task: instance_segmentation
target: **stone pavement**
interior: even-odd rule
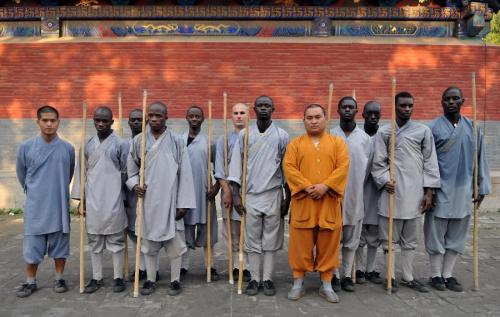
[[[236,286],[230,286],[227,282],[227,260],[224,243],[218,242],[215,252],[215,265],[221,275],[221,280],[207,285],[201,250],[194,252],[191,273],[183,284],[184,291],[179,297],[169,297],[166,293],[169,277],[169,267],[167,258],[162,253],[160,273],[162,277],[159,287],[152,296],[133,298],[131,284],[124,293],[116,294],[111,291],[112,266],[109,254],[105,257],[105,287],[92,295],[80,294],[78,287],[78,218],[73,219],[71,254],[65,275],[70,287],[69,293],[57,294],[52,291],[53,270],[51,261],[46,261],[40,266],[38,278],[39,290],[27,299],[20,299],[15,296],[15,287],[24,280],[24,263],[22,257],[22,219],[6,216],[0,216],[0,286],[0,316],[122,316],[288,316],[406,316],[500,316],[500,275],[498,269],[500,262],[500,250],[498,246],[500,230],[500,212],[489,212],[481,214],[480,247],[480,292],[472,291],[471,254],[471,238],[467,246],[467,254],[457,260],[456,275],[467,290],[462,293],[432,291],[427,294],[420,294],[402,287],[397,294],[387,295],[381,287],[373,284],[357,285],[355,293],[340,292],[341,303],[329,304],[317,295],[319,274],[309,274],[306,279],[307,295],[298,302],[287,301],[286,296],[291,281],[286,252],[279,252],[274,281],[278,290],[276,297],[236,295]],[[423,281],[428,279],[428,260],[421,243],[416,257],[415,276]],[[88,278],[91,272],[89,255],[86,253],[86,273]],[[376,260],[378,269],[383,270],[381,252]]]

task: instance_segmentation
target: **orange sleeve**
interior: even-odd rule
[[[336,151],[336,159],[335,166],[333,171],[323,183],[331,189],[338,195],[342,198],[347,183],[349,170],[349,153],[347,144],[342,140],[336,137],[335,137],[334,141],[335,145],[334,147]]]
[[[295,139],[289,144],[285,153],[283,164],[285,177],[292,194],[292,196],[298,195],[300,193],[306,188],[312,185],[310,181],[303,175],[299,169],[298,156],[300,144],[299,139]]]

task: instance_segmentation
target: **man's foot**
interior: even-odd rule
[[[353,292],[355,291],[354,284],[351,277],[343,277],[341,281],[341,286],[342,290],[349,292]]]
[[[463,288],[461,284],[458,282],[456,278],[452,277],[449,278],[443,279],[447,289],[457,292],[463,292]]]
[[[408,287],[422,293],[428,293],[429,291],[429,289],[421,283],[415,279],[414,279],[411,281],[406,281],[403,279],[401,279],[401,285]]]
[[[247,283],[251,281],[251,274],[249,270],[245,269],[243,271],[243,282],[245,282]],[[234,268],[233,271],[233,277],[234,281],[238,281],[239,275],[239,270],[238,268]]]
[[[114,278],[113,292],[117,293],[122,292],[125,290],[126,286],[123,279],[121,278],[116,278],[115,280]]]
[[[391,282],[391,291],[392,293],[396,293],[399,289],[399,283],[394,279],[392,279]],[[384,280],[384,286],[385,290],[388,290],[387,284],[387,280]]]
[[[168,295],[172,296],[176,296],[182,293],[182,289],[181,285],[179,281],[174,281],[170,283],[170,287],[168,291]]]
[[[332,288],[334,291],[335,292],[339,292],[341,289],[340,281],[336,275],[333,275],[332,281],[331,282]]]
[[[382,284],[383,280],[380,276],[380,273],[375,271],[371,271],[373,272],[365,272],[365,279],[375,284]]]
[[[180,273],[180,279],[181,281],[184,280],[188,273],[188,270],[184,268],[181,268]]]
[[[140,291],[141,295],[151,295],[154,291],[157,285],[155,284],[157,283],[147,280],[146,280],[143,285]]]
[[[302,284],[302,287],[298,288],[291,288],[289,292],[288,293],[287,298],[294,301],[298,300],[304,296],[305,294],[305,288]]]
[[[276,293],[276,289],[272,281],[271,280],[267,280],[263,282],[263,289],[264,295],[269,296],[274,296]]]
[[[249,296],[254,296],[258,294],[259,288],[259,283],[255,280],[251,280],[248,284],[245,290],[245,294]]]
[[[435,276],[437,277],[432,277],[429,282],[429,283],[433,288],[437,290],[442,291],[446,290],[445,280],[441,277],[439,276]]]
[[[356,283],[359,284],[364,284],[366,283],[365,272],[358,270],[356,272]]]
[[[211,281],[216,281],[220,280],[220,277],[215,268],[211,268]]]
[[[319,296],[325,298],[328,302],[333,303],[337,303],[340,301],[338,295],[334,292],[336,291],[326,290],[324,289],[322,285],[319,290]]]
[[[103,286],[103,279],[98,280],[92,279],[85,285],[84,292],[88,294],[93,293]]]
[[[139,281],[141,281],[147,279],[147,272],[144,270],[139,270]],[[134,281],[135,279],[135,272],[133,272],[130,274],[129,281]]]
[[[160,281],[160,275],[158,270],[156,273],[156,282]]]
[[[29,296],[37,290],[37,286],[36,283],[29,284],[27,283],[23,283],[18,289],[16,293],[16,296],[22,298],[28,297]]]
[[[68,288],[66,283],[64,279],[54,280],[54,286],[53,288],[56,293],[64,293],[68,291]]]

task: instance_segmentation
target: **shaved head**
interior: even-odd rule
[[[160,111],[162,114],[167,115],[167,107],[164,103],[160,102],[155,102],[151,104],[150,105],[150,110],[151,110]]]
[[[94,115],[94,116],[105,117],[111,119],[113,118],[113,114],[111,109],[107,106],[100,106],[95,110]]]

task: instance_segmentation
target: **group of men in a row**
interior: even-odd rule
[[[425,293],[428,288],[413,277],[413,262],[418,241],[420,217],[425,213],[425,246],[430,258],[431,276],[430,283],[435,289],[462,291],[462,286],[452,274],[457,256],[463,253],[471,214],[474,161],[474,133],[471,120],[459,114],[465,98],[458,87],[449,87],[442,94],[443,116],[431,122],[430,127],[411,120],[414,99],[408,92],[402,92],[395,96],[396,110],[394,177],[389,172],[391,125],[379,127],[381,104],[371,100],[363,108],[364,128],[356,125],[357,101],[351,97],[344,97],[338,102],[339,125],[328,133],[326,111],[320,104],[306,106],[303,120],[306,133],[290,142],[288,133],[271,121],[275,106],[270,96],[259,96],[254,103],[256,122],[248,126],[248,145],[245,147],[245,122],[249,109],[243,103],[232,106],[233,131],[227,133],[227,158],[224,149],[224,137],[211,146],[213,155],[209,158],[208,136],[200,131],[205,117],[200,106],[191,106],[186,113],[189,131],[180,136],[166,126],[167,106],[160,102],[151,103],[147,111],[147,128],[142,132],[142,110],[134,110],[128,115],[132,138],[125,141],[112,130],[113,116],[109,107],[98,107],[94,113],[95,134],[85,141],[85,196],[80,202],[84,205],[88,243],[91,248],[92,278],[85,287],[85,293],[96,292],[103,284],[103,250],[112,252],[114,276],[113,292],[122,292],[126,287],[123,274],[126,231],[130,242],[136,242],[136,207],[138,197],[144,198],[140,278],[145,280],[140,291],[144,295],[150,295],[157,286],[160,249],[165,249],[170,262],[171,281],[168,293],[173,296],[181,293],[181,280],[189,273],[191,250],[203,247],[206,261],[217,240],[218,230],[215,204],[206,203],[214,200],[220,189],[224,224],[222,231],[224,237],[231,237],[234,260],[233,275],[238,276],[239,237],[244,234],[244,279],[247,284],[245,294],[256,295],[261,290],[270,297],[276,293],[273,276],[276,252],[282,248],[284,240],[284,218],[290,210],[288,261],[295,279],[287,297],[294,301],[305,295],[304,278],[306,272],[319,271],[321,280],[320,295],[330,302],[338,302],[337,290],[354,291],[353,273],[357,283],[371,282],[382,285],[383,280],[375,269],[375,256],[380,245],[387,259],[389,227],[389,194],[394,194],[393,242],[401,246],[401,284]],[[55,292],[65,292],[68,288],[62,276],[69,250],[69,186],[74,170],[74,148],[56,135],[60,117],[57,110],[49,106],[42,106],[37,113],[40,135],[22,143],[17,156],[17,175],[26,193],[23,254],[27,265],[27,281],[18,289],[17,296],[26,297],[36,290],[36,269],[46,253],[56,261]],[[479,188],[478,205],[491,190],[482,134],[477,131]],[[141,158],[141,133],[145,133],[144,186],[139,185]],[[71,198],[80,200],[80,174],[76,172]],[[246,204],[242,203],[243,168],[246,168]],[[208,175],[208,160],[214,164],[214,179]],[[397,290],[398,284],[392,267],[392,291]],[[211,280],[220,279],[216,269],[211,267]],[[244,232],[240,232],[241,216],[246,218]],[[227,232],[226,220],[230,222],[231,234]],[[247,154],[247,165],[243,166],[245,150]],[[212,241],[206,241],[209,227]],[[226,208],[230,208],[230,220],[226,216]],[[343,263],[339,269],[340,249]],[[211,223],[206,225],[209,212]]]

